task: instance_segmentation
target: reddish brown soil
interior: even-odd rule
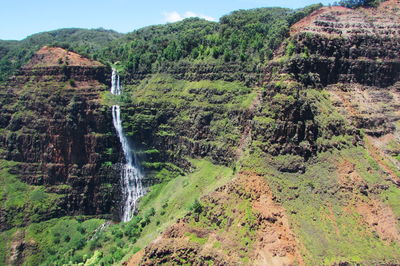
[[[347,161],[343,161],[338,167],[339,182],[341,186],[341,188],[352,191],[358,189],[356,188],[364,186],[367,184],[366,183],[358,173],[355,169],[355,165]]]
[[[304,265],[299,249],[299,244],[297,241],[295,236],[291,230],[286,212],[283,207],[274,201],[273,195],[264,178],[257,175],[247,173],[237,180],[245,189],[249,193],[254,195],[252,202],[254,211],[259,213],[263,220],[270,221],[262,223],[257,233],[257,238],[254,251],[252,256],[254,265]]]
[[[362,200],[357,202],[356,207],[357,212],[362,215],[364,221],[384,240],[390,242],[395,242],[400,243],[400,233],[397,227],[397,223],[395,215],[393,213],[392,209],[378,200],[374,199],[369,201]]]
[[[329,12],[348,12],[352,10],[344,7],[337,6],[333,6],[335,7],[323,7],[313,12],[313,13],[294,24],[291,28],[290,31],[291,34],[295,34],[305,30],[309,27],[312,27],[319,17],[320,16]]]
[[[379,165],[389,177],[392,182],[396,185],[400,187],[400,179],[392,169],[388,166],[386,157],[384,153],[377,147],[373,144],[373,138],[369,136],[367,136],[366,141],[366,148],[368,149],[369,153],[371,156]]]
[[[132,266],[134,266],[139,265],[142,258],[144,254],[144,250],[140,250],[140,251],[134,254],[125,265]]]
[[[391,208],[387,206],[370,194],[368,198],[365,197],[360,194],[360,188],[365,187],[366,183],[357,172],[354,165],[347,161],[343,161],[338,167],[339,183],[341,184],[341,188],[351,193],[351,199],[347,209],[350,213],[354,210],[361,215],[363,223],[367,224],[371,230],[375,231],[384,241],[391,242],[396,242],[400,243],[400,233],[397,227],[397,220]]]
[[[215,208],[208,210],[207,215],[211,223],[217,223],[221,217],[227,215],[226,208],[230,206],[238,206],[248,199],[252,205],[252,211],[256,218],[255,223],[247,225],[257,229],[252,238],[253,243],[250,249],[243,244],[242,239],[234,235],[242,225],[243,217],[247,214],[239,209],[234,208],[228,217],[229,225],[223,230],[215,229],[211,227],[198,227],[191,216],[180,220],[174,225],[167,229],[160,238],[156,240],[146,248],[144,253],[137,254],[130,260],[128,265],[155,265],[161,263],[165,263],[169,265],[177,265],[181,261],[195,265],[202,265],[203,261],[211,260],[217,265],[242,265],[241,255],[244,250],[248,250],[249,265],[304,265],[299,249],[299,243],[291,230],[285,210],[275,201],[271,191],[263,177],[250,173],[240,173],[237,178],[209,195],[202,198],[203,205],[213,204]],[[195,235],[199,238],[207,240],[203,245],[190,240],[190,235]]]
[[[399,88],[400,84],[396,84],[384,90],[377,88],[364,86],[357,84],[338,84],[330,86],[329,90],[333,102],[340,112],[346,116],[357,127],[363,129],[366,134],[365,141],[365,147],[371,156],[379,165],[389,179],[398,186],[400,186],[400,179],[395,170],[400,170],[400,163],[393,156],[397,151],[389,146],[397,145],[400,146],[400,135],[398,124],[400,120],[400,92]]]
[[[96,61],[91,60],[80,55],[76,53],[57,47],[51,47],[45,46],[40,49],[24,67],[25,68],[30,68],[47,67],[67,65],[70,66],[91,66],[89,67],[103,66],[102,64]]]

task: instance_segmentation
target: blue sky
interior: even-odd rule
[[[145,26],[176,21],[185,17],[198,16],[217,21],[221,16],[235,10],[275,6],[297,8],[320,2],[326,5],[332,1],[325,0],[289,0],[285,1],[273,0],[199,0],[195,1],[187,0],[93,0],[0,0],[0,39],[7,40],[20,40],[34,33],[69,27],[90,28],[97,28],[101,27],[125,33]]]

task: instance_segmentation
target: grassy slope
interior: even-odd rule
[[[42,219],[41,214],[48,212],[53,212],[57,207],[55,203],[60,197],[60,195],[46,192],[44,186],[31,186],[19,180],[15,175],[10,173],[10,169],[18,163],[4,160],[0,160],[0,191],[1,209],[8,213],[12,218],[11,222],[13,226],[21,226],[25,221],[28,216],[30,221],[37,222]]]
[[[340,150],[332,149],[328,152],[321,152],[315,157],[305,163],[306,169],[305,174],[295,173],[282,173],[277,170],[282,164],[287,165],[299,162],[299,157],[288,155],[274,157],[262,152],[260,148],[264,143],[255,140],[242,161],[242,169],[250,170],[265,176],[278,199],[289,212],[292,224],[303,245],[303,252],[309,264],[329,264],[344,261],[368,263],[399,262],[400,258],[398,253],[399,245],[395,243],[388,243],[384,241],[365,224],[361,221],[361,216],[357,214],[352,204],[354,200],[350,194],[339,190],[338,166],[345,161],[355,165],[355,170],[367,183],[370,188],[376,185],[387,185],[388,189],[380,192],[376,195],[359,196],[366,201],[376,198],[391,206],[396,217],[399,217],[399,190],[390,182],[386,180],[384,172],[369,154],[367,150],[361,146],[354,147],[351,143],[352,137],[348,135],[331,135],[326,129],[330,124],[347,123],[333,107],[326,93],[308,89],[306,93],[308,100],[313,102],[318,114],[314,120],[319,124],[320,134],[317,141],[319,146],[328,144],[327,146],[340,148]],[[267,112],[263,117],[256,116],[255,120],[259,123],[268,120],[267,129],[274,121]],[[270,103],[264,103],[263,110],[269,110]],[[342,143],[339,145],[331,145],[331,143]]]
[[[190,160],[197,169],[192,173],[184,176],[180,176],[167,183],[155,185],[147,195],[141,200],[139,209],[141,213],[145,212],[152,208],[155,208],[155,215],[152,219],[151,223],[144,229],[142,235],[134,246],[141,249],[145,247],[169,226],[179,218],[182,218],[190,209],[195,200],[211,192],[224,184],[233,178],[233,170],[227,167],[215,165],[206,160]]]
[[[9,230],[0,233],[0,265],[6,265],[6,255],[11,253],[11,242],[20,241],[25,243],[25,249],[24,253],[26,265],[37,265],[44,263],[49,265],[53,263],[60,262],[67,263],[70,257],[81,258],[88,253],[88,249],[76,253],[72,250],[85,246],[84,244],[103,221],[98,219],[89,219],[89,217],[67,217],[40,222],[43,218],[41,214],[51,211],[59,207],[55,203],[60,196],[52,193],[46,193],[44,186],[31,186],[21,181],[14,175],[10,173],[10,168],[16,165],[16,162],[0,160],[0,198],[2,201],[2,209],[12,217],[12,222],[15,227]],[[31,224],[25,227],[21,227],[28,216]]]
[[[387,184],[390,188],[378,196],[387,204],[391,206],[398,217],[398,190],[390,183],[384,180],[381,169],[377,168],[370,169],[371,163],[366,150],[360,146],[339,151],[321,153],[312,162],[308,163],[306,172],[302,174],[282,173],[270,166],[273,158],[262,155],[248,154],[243,163],[243,169],[254,171],[265,176],[278,199],[288,211],[294,229],[303,244],[303,252],[309,264],[329,264],[344,261],[359,263],[398,262],[400,258],[398,251],[400,247],[397,243],[386,243],[363,223],[360,216],[350,204],[352,199],[344,193],[338,191],[339,183],[336,165],[345,160],[350,161],[356,165],[356,169],[370,186],[374,184]]]
[[[107,225],[104,230],[96,231],[105,221],[88,217],[66,217],[33,224],[23,228],[14,229],[0,233],[1,254],[0,265],[5,265],[5,255],[10,253],[11,243],[22,236],[22,240],[26,243],[32,243],[35,248],[27,248],[24,254],[26,257],[24,262],[28,265],[62,265],[66,263],[78,263],[85,262],[89,265],[96,265],[100,263],[111,264],[128,259],[132,254],[143,248],[152,241],[166,228],[188,212],[196,199],[209,193],[233,178],[233,170],[227,167],[215,165],[205,159],[191,161],[195,169],[191,174],[179,176],[172,180],[153,186],[150,191],[141,201],[138,214],[131,222],[111,225]]]

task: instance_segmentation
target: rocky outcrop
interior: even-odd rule
[[[334,107],[322,108],[323,93],[316,92],[330,85],[340,87],[345,91],[350,91],[354,84],[378,88],[388,88],[400,80],[400,32],[398,26],[400,19],[397,0],[383,2],[378,8],[367,8],[350,9],[339,7],[323,7],[292,26],[290,33],[291,35],[276,53],[276,58],[267,65],[263,82],[266,89],[262,98],[262,103],[256,116],[253,138],[264,143],[262,149],[274,155],[283,154],[296,154],[306,159],[320,151],[340,147],[344,144],[343,140],[350,136],[355,137],[350,141],[353,145],[361,141],[359,129],[365,129],[367,133],[380,135],[393,132],[395,123],[387,121],[395,119],[396,115],[387,116],[377,113],[375,118],[371,119],[364,115],[355,117],[348,124],[339,114],[333,115],[336,111]],[[391,96],[382,91],[380,96],[390,102]],[[321,94],[312,100],[312,94]]]
[[[165,62],[157,72],[170,75],[177,79],[181,79],[190,81],[211,80],[222,80],[230,82],[233,81],[240,81],[248,85],[258,85],[263,74],[262,67],[250,67],[244,63],[226,63],[222,64],[202,63],[181,62],[175,63],[169,63]],[[133,72],[128,74],[125,78],[127,83],[132,84],[138,83],[141,80],[151,77],[154,73]]]
[[[109,80],[107,73],[110,73],[109,69],[102,67],[74,66],[61,65],[63,66],[38,67],[32,68],[24,68],[18,71],[15,76],[10,79],[9,84],[23,84],[29,82],[49,82],[53,81],[62,82],[70,81],[77,82],[90,82],[95,80],[103,84],[104,84]]]
[[[302,81],[309,85],[321,84],[323,86],[340,82],[343,83],[358,83],[371,86],[386,87],[392,85],[400,79],[400,60],[397,52],[400,48],[400,38],[392,37],[360,36],[356,35],[349,38],[328,38],[322,35],[310,35],[306,33],[301,33],[293,40],[297,48],[296,53],[301,54],[307,52],[301,56],[294,57],[288,62],[286,72],[295,75],[297,79]],[[317,79],[312,80],[310,73],[317,74]]]
[[[397,158],[400,153],[400,138],[399,129],[400,117],[399,113],[400,107],[400,94],[399,83],[396,84],[383,90],[379,88],[363,86],[358,84],[346,85],[340,84],[329,86],[329,92],[336,107],[350,121],[358,128],[362,129],[366,136],[366,146],[370,153],[385,171],[385,174],[395,185],[400,186],[400,178],[396,175],[395,170],[388,166],[384,161],[389,161],[400,170],[400,162]]]
[[[358,83],[371,86],[386,87],[391,85],[400,80],[400,60],[398,52],[400,48],[400,19],[397,0],[391,0],[383,3],[377,8],[367,8],[349,9],[341,7],[326,7],[322,8],[295,24],[291,29],[291,45],[295,47],[288,53],[300,55],[291,58],[286,67],[287,73],[292,73],[299,79],[310,85],[314,82],[324,86],[340,82],[351,83]],[[315,78],[310,82],[312,74]]]
[[[239,83],[216,81],[191,82],[184,80],[177,80],[168,75],[163,76],[155,76],[136,87],[132,95],[133,102],[123,109],[123,118],[127,134],[132,135],[135,143],[143,144],[143,150],[158,150],[159,154],[152,154],[152,161],[171,162],[183,168],[188,169],[189,164],[186,158],[207,157],[218,163],[227,165],[233,162],[242,132],[251,119],[253,111],[250,103],[255,97],[251,89]]]
[[[103,91],[108,89],[108,85],[103,83],[107,80],[105,74],[107,69],[99,63],[90,61],[70,52],[63,51],[72,58],[77,58],[84,62],[79,65],[80,61],[72,60],[69,66],[54,66],[50,63],[57,60],[61,48],[43,48],[7,85],[1,88],[1,108],[2,116],[0,122],[0,155],[3,160],[18,162],[9,172],[27,184],[37,187],[45,187],[46,192],[59,195],[55,204],[59,206],[51,213],[40,213],[42,220],[65,215],[100,215],[118,214],[119,169],[114,164],[120,161],[119,142],[113,131],[111,112],[100,103],[100,96]],[[9,228],[7,217],[11,217],[14,210],[4,209],[2,213],[2,230]],[[29,223],[30,218],[25,216],[23,224]]]

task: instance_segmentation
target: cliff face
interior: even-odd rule
[[[89,215],[117,213],[119,175],[117,168],[110,166],[119,160],[119,143],[113,132],[112,118],[109,110],[100,104],[101,93],[107,89],[105,73],[107,69],[100,64],[61,49],[43,47],[32,59],[8,84],[1,88],[1,122],[0,150],[2,160],[15,162],[9,172],[25,183],[37,188],[44,188],[45,193],[57,196],[53,207],[36,214],[39,221],[54,217],[82,214]],[[32,219],[28,202],[17,207],[3,208],[1,212],[1,230],[9,228],[11,224],[18,225],[29,223]],[[14,221],[15,212],[25,212],[25,216],[20,221]],[[68,65],[61,62],[70,60]]]
[[[400,57],[400,18],[399,1],[391,0],[382,3],[378,8],[361,8],[354,10],[341,7],[322,8],[294,25],[291,30],[291,38],[286,47],[286,53],[290,53],[291,57],[282,68],[282,72],[291,73],[296,80],[309,87],[325,87],[329,93],[335,107],[354,127],[363,131],[367,137],[365,141],[367,148],[379,151],[378,153],[398,167],[400,163],[396,159],[400,140],[398,137],[400,116],[398,111],[399,103]],[[392,180],[397,183],[399,179],[390,174]]]
[[[193,81],[208,80],[223,80],[228,82],[237,81],[243,82],[247,85],[258,85],[261,77],[263,76],[262,70],[260,68],[243,63],[231,62],[227,62],[224,64],[202,63],[202,62],[195,64],[186,62],[182,62],[178,64],[167,64],[166,62],[158,72],[170,75],[177,79]],[[128,74],[126,77],[126,82],[133,84],[138,84],[141,80],[152,77],[152,73],[136,71]]]
[[[131,135],[135,142],[143,144],[144,149],[155,150],[159,153],[152,153],[152,159],[149,155],[147,159],[158,160],[162,162],[171,162],[183,168],[190,169],[187,158],[209,157],[215,162],[226,165],[232,164],[236,157],[237,148],[241,140],[241,135],[247,125],[247,121],[252,115],[249,110],[257,98],[257,93],[250,88],[238,82],[214,81],[210,80],[194,81],[180,80],[163,73],[142,81],[139,86],[129,85],[125,87],[125,92],[131,100],[123,109],[124,120],[127,134]]]
[[[122,120],[125,132],[140,148],[139,156],[147,173],[148,194],[139,201],[138,213],[131,222],[112,225],[108,224],[96,230],[103,221],[57,220],[52,222],[50,231],[44,223],[20,230],[27,233],[24,239],[18,233],[7,237],[16,244],[8,248],[15,256],[19,242],[26,246],[25,254],[38,247],[41,262],[112,264],[139,250],[132,258],[128,265],[180,264],[287,265],[399,264],[400,232],[399,228],[400,144],[400,57],[399,0],[390,0],[375,8],[348,9],[340,7],[323,7],[290,28],[290,34],[267,64],[261,78],[259,72],[234,63],[216,66],[198,63],[199,69],[180,61],[170,69],[166,63],[160,74],[134,73],[123,78],[124,94],[120,99]],[[65,215],[105,215],[118,213],[119,175],[114,163],[122,161],[119,141],[114,135],[110,111],[100,103],[117,100],[107,95],[107,69],[102,65],[61,49],[45,47],[1,89],[0,104],[0,175],[8,186],[0,197],[4,202],[0,214],[2,230]],[[76,228],[73,241],[58,230],[66,224]],[[27,191],[22,202],[12,201],[17,191]],[[61,243],[59,249],[47,249],[56,240]]]
[[[383,3],[377,8],[350,9],[339,7],[321,8],[292,27],[289,37],[275,54],[275,58],[266,66],[262,89],[248,110],[247,125],[242,121],[240,148],[245,150],[239,162],[241,171],[232,182],[201,198],[201,206],[169,228],[144,250],[132,257],[131,264],[176,263],[250,264],[286,264],[313,265],[320,264],[335,265],[353,263],[399,263],[399,256],[392,253],[392,248],[400,245],[399,217],[400,213],[397,202],[400,183],[399,145],[400,115],[399,111],[400,47],[400,2],[391,0]],[[247,210],[246,222],[242,222],[242,199],[252,206]],[[257,175],[271,187],[269,188],[255,181]],[[242,182],[246,185],[237,187]]]
[[[292,51],[298,54],[303,53],[303,58],[295,58],[288,65],[288,72],[295,74],[298,79],[311,72],[319,75],[319,82],[324,85],[340,82],[350,82],[373,86],[386,87],[394,84],[400,77],[400,60],[398,51],[400,47],[400,33],[399,25],[400,21],[397,1],[389,1],[374,9],[367,9],[361,8],[354,10],[341,7],[322,8],[293,26],[291,33],[293,37],[291,45],[296,46]]]
[[[399,55],[400,45],[399,19],[398,2],[394,1],[383,2],[378,8],[368,8],[350,9],[342,7],[323,7],[292,26],[289,37],[276,53],[275,59],[267,65],[263,82],[267,88],[261,99],[268,105],[262,107],[256,116],[260,117],[254,128],[255,137],[270,144],[263,148],[274,154],[282,154],[293,153],[307,158],[312,154],[345,144],[345,141],[333,142],[325,141],[333,136],[353,136],[353,140],[347,139],[354,144],[360,141],[359,129],[364,129],[360,122],[354,123],[350,120],[340,119],[332,113],[341,111],[330,105],[331,113],[323,119],[319,110],[320,100],[314,99],[312,95],[317,96],[309,89],[318,89],[338,87],[348,92],[352,91],[352,84],[357,84],[373,90],[390,88],[394,92],[400,77],[400,59]],[[268,123],[260,119],[266,115],[272,117]],[[274,129],[270,128],[271,123],[275,125]],[[360,119],[365,121],[365,117]]]

